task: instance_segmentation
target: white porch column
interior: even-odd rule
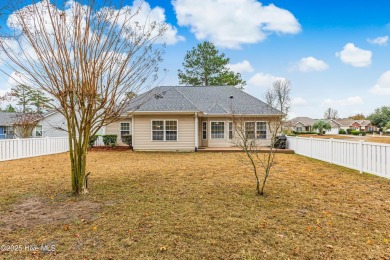
[[[198,129],[199,129],[198,122],[198,115],[199,114],[195,113],[195,120],[194,118],[195,122],[195,150],[196,152],[199,146]]]

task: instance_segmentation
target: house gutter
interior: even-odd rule
[[[195,124],[194,128],[195,126],[195,152],[197,152],[199,144],[199,140],[197,139],[199,139],[198,130],[199,130],[198,125],[198,113],[195,113],[194,118]]]

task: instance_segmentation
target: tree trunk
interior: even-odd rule
[[[87,146],[88,140],[84,138],[81,140],[74,139],[70,136],[70,142],[71,146],[70,150],[71,170],[71,174],[72,190],[73,194],[84,194],[88,193],[86,177],[86,168]]]

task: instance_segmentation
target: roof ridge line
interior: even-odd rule
[[[172,87],[174,89],[184,98],[194,107],[198,110],[201,111],[188,97],[178,90],[176,86]]]

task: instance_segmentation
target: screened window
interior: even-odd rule
[[[224,139],[224,122],[211,122],[211,138],[214,139]]]
[[[207,122],[205,121],[203,122],[202,123],[202,139],[205,140],[207,139]]]
[[[228,125],[229,123],[229,139],[233,139],[233,122],[229,122]]]
[[[254,139],[255,137],[255,122],[245,122],[245,134],[247,139]]]
[[[163,141],[164,139],[164,121],[152,121],[152,140],[157,141]]]
[[[259,139],[266,139],[267,135],[267,131],[266,122],[256,122],[256,138]]]
[[[158,121],[152,121],[152,140],[155,141],[177,141],[178,132],[178,128],[177,121],[173,120],[160,120]]]
[[[120,129],[121,137],[130,135],[130,123],[128,122],[121,122],[120,125]]]
[[[42,127],[41,125],[37,125],[35,128],[35,136],[38,137],[42,137],[43,134]]]

